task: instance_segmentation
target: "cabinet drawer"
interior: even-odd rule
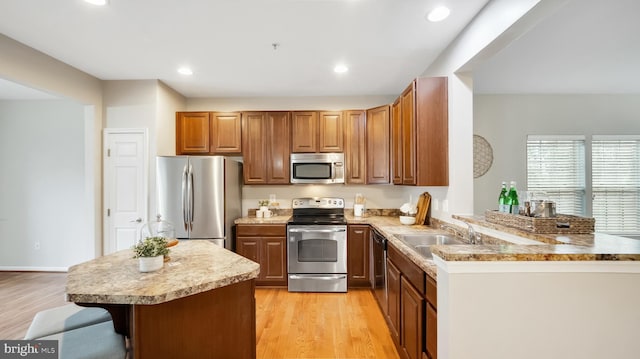
[[[427,301],[429,301],[434,308],[437,308],[437,283],[434,279],[427,275],[426,278],[426,293],[425,298],[426,296]]]
[[[388,245],[388,257],[396,266],[409,281],[418,291],[420,294],[425,295],[425,279],[426,275],[424,271],[412,262],[403,254],[392,245]]]
[[[282,224],[266,225],[258,225],[238,224],[236,230],[236,236],[258,236],[262,237],[267,236],[286,236],[286,225]]]

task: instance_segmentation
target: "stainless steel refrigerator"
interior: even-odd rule
[[[220,156],[159,156],[156,161],[157,191],[157,210],[163,220],[168,221],[175,227],[177,239],[203,239],[212,241],[230,250],[234,249],[234,237],[232,232],[235,219],[241,217],[241,209],[242,163]]]

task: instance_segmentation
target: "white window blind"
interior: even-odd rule
[[[607,232],[618,234],[640,234],[640,136],[593,136],[592,148],[593,215],[596,220],[596,231]]]
[[[533,192],[545,192],[550,200],[556,201],[556,213],[578,215],[583,216],[585,212],[585,136],[531,136],[527,137],[527,190]]]

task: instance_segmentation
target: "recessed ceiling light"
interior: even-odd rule
[[[108,2],[108,0],[83,0],[86,2],[93,5],[102,6],[106,5]]]
[[[190,68],[186,67],[182,67],[177,70],[178,72],[179,73],[183,75],[192,75],[193,73],[193,72]]]
[[[339,73],[346,73],[348,71],[348,67],[346,65],[342,64],[339,64],[334,67],[334,72]]]
[[[427,16],[427,19],[432,22],[436,22],[441,21],[447,18],[448,17],[450,13],[450,9],[444,6],[438,6],[429,12]]]

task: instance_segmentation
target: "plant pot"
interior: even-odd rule
[[[138,257],[139,263],[139,272],[150,272],[158,270],[162,268],[164,264],[164,256],[162,255],[152,257]]]

